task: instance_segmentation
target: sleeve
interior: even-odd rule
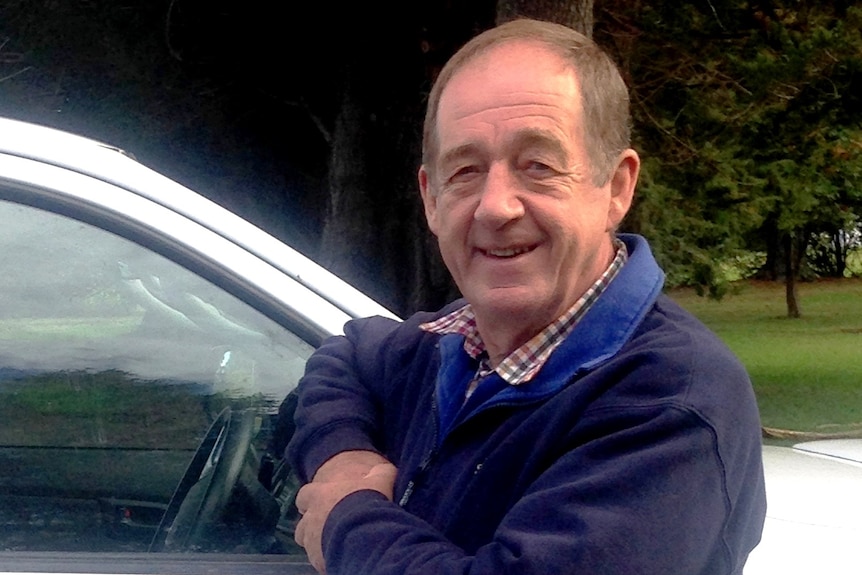
[[[404,575],[481,575],[566,573],[726,575],[740,573],[748,552],[757,539],[762,521],[763,487],[756,456],[748,465],[745,479],[749,501],[733,501],[727,475],[714,436],[714,430],[696,414],[683,409],[666,408],[648,413],[605,413],[584,428],[596,438],[563,455],[538,477],[504,515],[491,541],[469,553],[424,521],[372,492],[357,492],[340,502],[333,510],[322,537],[329,575],[347,574]],[[483,509],[472,509],[479,516]]]
[[[365,382],[382,382],[386,378],[378,357],[386,346],[386,341],[397,328],[396,322],[382,318],[368,318],[349,322],[345,326],[345,335],[329,337],[308,360],[304,377],[300,381],[297,388],[299,399],[295,414],[296,430],[286,449],[287,458],[303,482],[307,482],[327,459],[340,452],[350,450],[367,450],[380,452],[378,445],[380,433],[381,390],[370,386]]]
[[[351,450],[365,450],[377,452],[397,464],[392,457],[392,446],[397,441],[399,420],[409,416],[399,412],[398,406],[412,403],[402,398],[405,391],[402,383],[407,371],[413,369],[421,371],[429,358],[418,358],[420,347],[425,355],[433,353],[435,345],[422,345],[424,339],[435,337],[419,329],[419,324],[434,318],[436,314],[419,313],[402,322],[380,317],[356,319],[345,324],[344,335],[328,338],[308,360],[305,373],[297,388],[298,402],[294,417],[296,429],[285,452],[289,462],[303,481],[308,481],[325,461],[339,452]],[[448,307],[437,314],[448,312]]]

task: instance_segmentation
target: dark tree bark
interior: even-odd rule
[[[325,266],[397,312],[404,313],[409,306],[415,284],[410,270],[428,266],[415,243],[426,232],[421,217],[415,173],[419,163],[422,100],[423,69],[416,25],[406,16],[392,16],[401,23],[397,30],[383,23],[389,19],[357,16],[357,22],[345,30],[341,92],[341,99],[332,134],[328,183],[328,201],[318,260]]]
[[[770,281],[778,281],[781,277],[785,269],[784,246],[782,236],[777,227],[777,223],[774,217],[769,217],[762,227],[761,236],[764,246],[766,255],[766,259],[764,263],[755,275],[755,278]]]
[[[353,282],[368,288],[377,273],[357,261],[356,253],[371,252],[378,248],[374,228],[376,203],[368,172],[368,139],[373,128],[370,115],[359,87],[355,86],[351,71],[348,71],[339,113],[331,138],[331,150],[328,178],[328,200],[319,259],[321,263],[339,276],[351,278]]]
[[[800,274],[801,265],[804,249],[804,242],[800,241],[800,234],[790,233],[786,233],[783,239],[784,246],[785,280],[785,295],[787,310],[787,318],[801,318],[801,310],[799,305],[798,292],[797,288]]]

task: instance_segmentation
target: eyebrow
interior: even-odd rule
[[[475,154],[481,148],[477,143],[468,142],[446,151],[446,152],[441,155],[438,160],[438,165],[442,167],[447,164],[451,163],[468,156]]]
[[[551,152],[561,163],[568,163],[570,159],[564,146],[557,135],[552,131],[540,128],[526,128],[517,132],[507,144],[508,147],[519,149],[535,146]],[[438,161],[441,166],[475,154],[481,150],[483,146],[475,142],[467,142],[446,151],[440,155]]]
[[[516,133],[510,144],[517,149],[522,149],[535,146],[552,153],[560,163],[567,164],[570,160],[568,154],[563,144],[555,133],[545,129],[539,128],[527,128]]]

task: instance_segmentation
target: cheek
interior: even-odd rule
[[[435,220],[435,225],[439,231],[438,235],[457,236],[465,233],[470,225],[475,208],[471,206],[476,203],[467,198],[448,195],[439,199]]]
[[[459,277],[459,270],[465,265],[469,255],[469,236],[470,232],[469,219],[464,220],[463,213],[449,210],[440,210],[438,214],[438,227],[437,236],[438,246],[444,262],[457,281]]]

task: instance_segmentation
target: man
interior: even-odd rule
[[[591,41],[561,25],[519,20],[484,33],[465,46],[443,69],[430,97],[419,183],[428,222],[464,298],[439,312],[418,314],[402,323],[376,318],[347,323],[344,337],[330,338],[310,360],[301,387],[296,431],[287,452],[306,484],[296,498],[302,517],[295,536],[319,572],[340,573],[580,573],[739,574],[749,551],[758,542],[765,510],[758,415],[751,387],[743,368],[707,329],[660,294],[664,278],[642,237],[614,235],[632,200],[640,159],[629,147],[628,96],[614,65]]]

